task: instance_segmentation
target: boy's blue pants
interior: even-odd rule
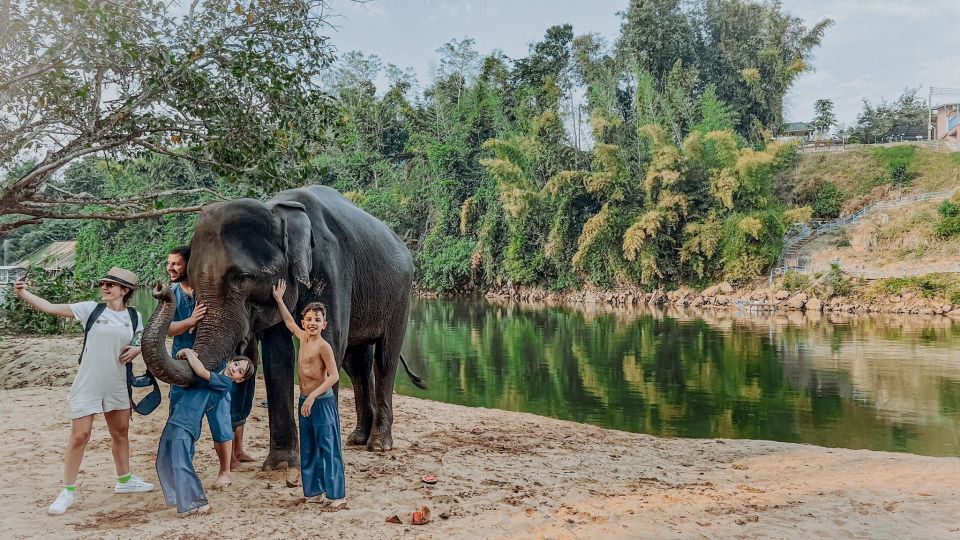
[[[345,497],[345,482],[344,467],[341,451],[340,424],[336,400],[332,391],[329,390],[314,400],[309,418],[299,414],[300,453],[301,473],[304,495],[308,497],[325,494],[328,499],[339,499]],[[300,396],[298,412],[306,398]]]
[[[160,439],[156,463],[156,468],[163,492],[166,504],[170,506],[176,505],[178,513],[183,513],[208,504],[202,484],[194,468],[193,462],[195,450],[195,440],[187,430],[175,425],[168,423],[164,429]]]

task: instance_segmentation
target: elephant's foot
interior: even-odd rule
[[[262,466],[262,470],[285,470],[289,468],[299,468],[300,463],[299,458],[299,454],[296,450],[288,449],[271,449]]]
[[[352,432],[348,437],[346,441],[346,445],[366,445],[369,438],[369,431],[365,432],[358,429]]]
[[[366,443],[368,451],[388,451],[392,449],[393,443],[392,433],[388,433],[376,434],[374,431],[369,438]]]

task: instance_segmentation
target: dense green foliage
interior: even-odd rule
[[[78,278],[96,280],[114,265],[137,272],[141,282],[146,284],[165,275],[166,256],[172,248],[185,244],[189,244],[196,215],[180,214],[161,218],[127,222],[85,221],[77,233],[77,263],[74,271]],[[217,179],[213,174],[186,161],[159,156],[121,162],[89,160],[83,165],[91,170],[89,174],[101,179],[105,196],[121,196],[139,192],[147,185],[164,189],[217,186]],[[230,192],[231,186],[221,185],[220,191]]]
[[[0,194],[0,215],[51,217],[72,213],[82,197],[49,194],[44,184],[71,161],[89,154],[109,152],[132,158],[143,153],[182,155],[214,167],[218,174],[272,188],[313,178],[317,142],[326,136],[327,97],[315,84],[333,56],[328,40],[328,8],[326,0],[262,0],[245,4],[206,0],[179,6],[156,0],[130,0],[122,2],[91,2],[80,0],[22,0],[4,3],[0,11],[0,89],[3,93],[3,113],[0,117],[0,162],[5,168],[37,158],[14,183],[7,183]]]
[[[809,68],[810,56],[830,21],[822,21],[809,29],[774,3],[745,0],[716,1],[632,0],[624,12],[620,35],[611,47],[596,35],[576,35],[569,24],[550,27],[524,58],[510,59],[497,52],[482,58],[469,38],[440,46],[437,76],[421,91],[409,72],[359,52],[347,52],[317,78],[337,113],[319,115],[327,106],[297,100],[305,121],[318,122],[309,139],[297,139],[297,154],[280,164],[297,173],[285,182],[266,181],[262,173],[238,176],[233,192],[208,172],[163,158],[135,158],[73,165],[86,168],[90,187],[111,198],[131,194],[146,185],[165,188],[219,187],[222,193],[265,196],[281,187],[298,184],[303,171],[314,171],[308,182],[330,184],[392,227],[414,252],[419,285],[446,292],[507,284],[528,284],[560,289],[589,283],[605,287],[629,283],[649,287],[687,282],[748,278],[764,271],[777,257],[786,220],[772,190],[775,174],[794,163],[794,149],[768,141],[782,120],[782,99],[795,78]],[[159,273],[166,250],[188,238],[191,218],[162,218],[127,224],[85,223],[79,231],[78,275],[89,277],[116,263],[149,277]],[[386,91],[378,91],[376,82],[388,80]],[[323,47],[309,65],[315,69]],[[237,152],[256,152],[242,144]]]
[[[832,219],[839,216],[844,199],[834,183],[830,182],[824,182],[816,194],[812,207],[815,216],[822,219]]]
[[[43,334],[61,334],[68,328],[82,330],[69,319],[42,313],[31,308],[17,298],[12,289],[8,288],[4,292],[3,301],[0,305],[0,329],[8,333]],[[47,275],[41,269],[36,269],[30,274],[31,292],[54,303],[69,303],[93,299],[97,291],[92,281],[76,279],[68,272],[54,276]]]
[[[852,285],[846,278],[838,263],[831,263],[831,267],[824,279],[825,285],[829,288],[827,297],[842,296],[849,294],[853,289]]]
[[[811,124],[816,133],[822,137],[829,134],[830,128],[836,125],[837,121],[835,113],[833,111],[834,104],[831,100],[821,99],[816,101],[814,105],[815,113],[815,117]]]
[[[917,294],[925,298],[943,298],[954,304],[960,304],[960,281],[956,274],[938,273],[926,274],[926,275],[897,278],[890,278],[879,280],[873,285],[874,292],[889,295],[899,295],[909,292]]]
[[[864,98],[863,110],[858,116],[857,124],[847,131],[851,142],[866,143],[887,142],[889,137],[903,132],[905,128],[925,127],[929,121],[929,110],[925,101],[917,97],[917,89],[907,89],[895,102],[889,103],[884,99],[878,104],[874,105]]]
[[[948,238],[960,234],[960,204],[952,200],[945,200],[937,207],[938,219],[935,230],[938,238]]]
[[[798,272],[791,270],[784,275],[781,285],[783,289],[792,292],[802,290],[808,287],[810,283],[810,279],[807,275],[798,273]]]
[[[530,56],[512,61],[496,54],[480,59],[469,40],[453,41],[439,49],[441,70],[421,98],[412,94],[410,76],[372,56],[349,52],[335,66],[328,84],[344,109],[334,144],[324,150],[324,166],[357,203],[385,220],[415,249],[421,286],[442,290],[509,284],[537,285],[557,289],[582,285],[657,284],[752,277],[775,260],[784,228],[781,210],[770,193],[774,173],[793,162],[792,148],[767,144],[766,134],[780,122],[782,96],[795,76],[807,68],[806,61],[828,21],[808,30],[775,5],[746,2],[707,2],[633,1],[624,14],[620,37],[611,49],[596,35],[575,36],[569,24],[548,28],[542,41],[530,45]],[[381,96],[373,82],[383,74],[392,84]],[[577,88],[585,90],[586,104],[580,104]]]

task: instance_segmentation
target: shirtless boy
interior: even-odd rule
[[[344,466],[341,453],[340,425],[337,404],[332,388],[340,379],[332,347],[321,337],[321,331],[327,327],[325,306],[319,302],[310,303],[303,310],[300,328],[282,300],[287,284],[282,278],[273,289],[273,295],[286,326],[300,341],[298,364],[299,383],[301,394],[299,401],[299,421],[301,476],[304,494],[308,502],[320,503],[324,511],[336,511],[346,507]]]

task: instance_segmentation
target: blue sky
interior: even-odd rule
[[[919,93],[926,98],[929,85],[959,89],[956,94],[941,99],[960,102],[960,0],[783,0],[784,9],[810,23],[824,17],[835,19],[820,48],[815,51],[814,72],[802,75],[787,96],[787,120],[808,120],[812,115],[813,102],[819,98],[833,99],[840,122],[854,123],[864,97],[876,103],[882,96],[894,100],[904,88],[923,86]],[[576,34],[596,32],[614,42],[621,24],[616,12],[626,8],[628,0],[381,0],[358,4],[341,0],[332,5],[338,16],[332,21],[338,28],[331,38],[339,51],[357,50],[378,56],[386,63],[413,68],[422,82],[428,80],[437,60],[436,48],[451,39],[473,38],[482,55],[498,48],[512,58],[526,56],[528,43],[539,40],[549,26],[570,22]]]

